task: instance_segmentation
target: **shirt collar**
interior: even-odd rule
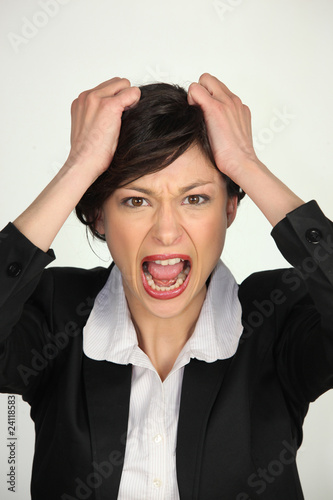
[[[208,362],[229,358],[235,354],[242,331],[241,316],[241,307],[238,297],[238,286],[232,274],[220,259],[212,273],[206,296],[197,321],[194,332],[183,348],[176,361],[174,369],[188,363],[192,357]],[[96,360],[105,360],[119,364],[133,364],[153,369],[148,356],[139,348],[136,332],[132,322],[123,287],[120,270],[114,266],[105,285],[96,298],[93,308],[83,331],[83,351],[89,357]]]

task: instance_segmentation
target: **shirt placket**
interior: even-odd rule
[[[148,498],[154,500],[163,500],[165,497],[166,483],[167,479],[166,474],[166,447],[165,416],[165,397],[163,384],[157,374],[155,374],[154,381],[154,396],[151,401],[147,427],[148,429],[149,465],[149,476],[148,474],[149,485],[148,489],[150,493]]]

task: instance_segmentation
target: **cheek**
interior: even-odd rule
[[[117,266],[120,267],[121,256],[126,252],[127,244],[127,236],[126,232],[122,226],[117,221],[112,219],[108,219],[105,229],[105,235],[108,247],[111,255]]]
[[[203,245],[208,248],[208,252],[211,249],[215,251],[219,248],[223,247],[226,231],[226,218],[222,216],[216,217],[215,215],[206,219],[197,229],[197,239],[198,237]]]
[[[124,221],[120,218],[116,219],[109,219],[105,232],[108,247],[111,255],[118,268],[125,274],[132,274],[132,269],[136,264],[136,258],[141,244],[140,233],[138,226],[134,227]]]

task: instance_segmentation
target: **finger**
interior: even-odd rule
[[[120,79],[112,79],[111,83],[104,86],[99,92],[102,90],[105,95],[99,95],[94,91],[88,91],[81,93],[77,99],[73,102],[71,107],[72,123],[72,129],[71,138],[73,138],[80,133],[81,126],[93,119],[99,107],[98,103],[102,103],[102,100],[105,100],[105,105],[110,99],[110,104],[116,112],[123,112],[125,108],[133,107],[139,100],[141,96],[141,90],[137,87],[127,87],[131,83],[126,79],[122,79],[126,82],[121,82]],[[78,126],[73,127],[74,121]],[[92,106],[89,106],[89,102],[93,104]],[[102,86],[107,82],[103,82]]]
[[[131,107],[135,106],[140,99],[141,95],[141,90],[137,87],[129,87],[131,88],[127,88],[120,91],[113,97],[114,101],[117,101],[122,109],[122,111]]]
[[[214,101],[211,95],[207,89],[198,83],[194,82],[188,87],[188,103],[191,105],[198,105],[203,108],[203,110],[210,106],[214,105]]]
[[[247,132],[251,138],[251,140],[253,139],[252,134],[252,121],[251,112],[248,106],[247,105],[243,105],[245,118],[246,122],[246,128]]]
[[[114,83],[119,82],[122,80],[127,80],[120,77],[114,77],[101,83],[95,87],[91,89],[90,89],[87,91],[97,90],[101,89],[109,85]]]
[[[208,73],[204,73],[199,80],[199,84],[205,88],[210,94],[214,98],[226,104],[230,105],[237,113],[239,122],[244,130],[249,133],[251,133],[251,116],[250,111],[248,107],[242,103],[241,99],[235,94],[231,92],[227,86],[222,82],[212,75]]]
[[[85,102],[88,96],[93,96],[101,98],[103,97],[115,95],[116,94],[125,88],[130,87],[130,81],[125,78],[115,77],[106,81],[91,89],[84,91],[79,94],[78,99],[81,102]]]
[[[110,95],[115,95],[117,94],[124,89],[129,88],[131,85],[130,81],[126,78],[114,78],[110,80],[105,82],[104,82],[92,90],[99,97],[104,97]]]
[[[94,104],[97,104],[99,100],[108,97],[113,97],[123,90],[130,87],[130,81],[125,78],[116,77],[101,83],[96,87],[87,91],[83,91],[73,103],[71,108],[72,120],[74,119],[78,123],[82,123],[89,115],[94,114],[96,107]],[[90,109],[88,104],[93,104],[93,105]],[[79,129],[77,129],[77,133],[79,133]],[[75,137],[73,133],[71,137]]]
[[[209,73],[205,73],[199,77],[199,84],[206,88],[207,91],[214,97],[218,98],[219,100],[223,100],[224,97],[228,97],[230,98],[234,96],[234,95],[225,84]]]

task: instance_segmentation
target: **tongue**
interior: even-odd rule
[[[185,263],[181,261],[177,264],[164,266],[153,262],[148,262],[148,270],[154,279],[167,280],[171,280],[175,278],[182,271]]]

